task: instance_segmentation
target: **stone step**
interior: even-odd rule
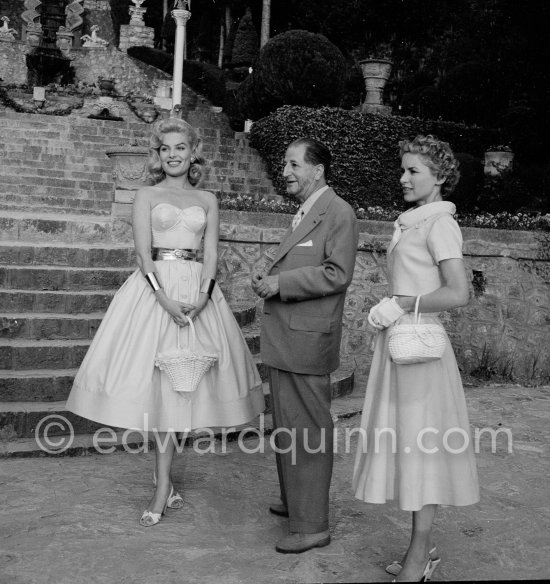
[[[0,306],[4,312],[9,314],[25,312],[42,313],[77,314],[99,312],[104,312],[109,305],[116,290],[86,291],[53,291],[10,289],[0,289]]]
[[[65,266],[73,268],[97,268],[126,267],[135,269],[136,265],[135,255],[133,246],[126,246],[102,245],[97,244],[84,246],[76,244],[58,243],[28,243],[17,241],[0,241],[0,264],[4,265],[25,266]]]
[[[9,425],[4,432],[5,439],[0,445],[0,458],[21,458],[51,456],[80,456],[90,454],[110,454],[117,451],[138,452],[149,452],[154,450],[154,437],[137,431],[115,429],[79,434],[51,435],[52,439],[45,441],[44,429],[48,421],[61,423],[64,421],[60,418],[47,420],[39,428],[38,437],[35,433],[31,438],[18,438]],[[272,414],[265,412],[253,420],[243,425],[227,429],[213,428],[212,433],[218,443],[224,439],[228,442],[244,439],[247,433],[268,437],[273,431]],[[336,397],[331,403],[331,413],[335,423],[360,415],[364,404],[363,395]],[[202,441],[212,434],[197,432],[189,432],[185,437],[184,448],[192,447],[198,440]],[[53,424],[50,429],[54,431],[61,428]],[[204,448],[204,441],[197,448]]]
[[[81,315],[34,313],[24,313],[14,314],[0,313],[0,339],[9,339],[60,340],[83,339],[92,339],[99,326],[104,315],[102,312]]]
[[[56,177],[52,177],[40,176],[42,177],[28,176],[25,174],[13,174],[2,177],[2,184],[6,187],[9,185],[19,185],[32,187],[41,186],[48,188],[58,188],[73,189],[75,193],[79,190],[86,190],[92,192],[107,192],[112,194],[113,188],[113,181],[108,179],[104,180],[74,179],[59,173]]]
[[[0,211],[5,210],[17,212],[24,211],[40,212],[46,214],[54,211],[58,213],[75,214],[75,213],[82,214],[110,216],[112,211],[112,203],[109,201],[101,201],[90,199],[66,199],[59,197],[52,197],[45,195],[36,197],[23,194],[11,194],[0,193]]]
[[[37,177],[57,177],[61,174],[66,178],[77,180],[82,179],[90,179],[108,182],[112,182],[112,163],[106,158],[104,164],[99,164],[97,158],[93,165],[89,165],[84,162],[81,163],[69,162],[65,156],[52,156],[50,155],[37,160],[27,161],[22,161],[15,156],[4,156],[2,159],[2,165],[0,168],[0,176],[8,176],[13,174]],[[59,169],[56,167],[62,165]]]
[[[32,211],[23,211],[8,210],[0,212],[0,241],[17,241],[45,243],[63,242],[84,245],[94,244],[109,245],[132,245],[133,241],[131,223],[127,220],[95,215],[88,215],[53,213],[46,214]]]
[[[39,316],[35,319],[24,319],[20,320],[0,317],[0,322],[2,334],[0,338],[0,371],[22,371],[30,369],[66,369],[79,367],[87,351],[93,337],[101,321],[98,317],[83,318],[77,317],[62,319],[55,317],[48,319]],[[256,354],[259,350],[259,329],[244,327],[243,333],[251,353]],[[43,336],[38,338],[29,336],[32,331],[41,332]]]
[[[46,266],[17,266],[0,266],[0,288],[14,289],[67,290],[94,290],[118,288],[137,268],[116,268],[112,267],[92,268],[81,268]]]
[[[12,313],[0,312],[0,339],[59,340],[92,339],[99,326],[104,315],[104,310],[84,314],[44,313],[34,312]],[[255,316],[255,305],[244,305],[240,306],[232,306],[233,313],[248,341],[249,347],[252,353],[259,353],[259,326],[254,322]]]
[[[75,434],[86,434],[93,433],[104,426],[75,415],[67,411],[64,400],[52,402],[0,402],[0,432],[3,438],[3,445],[10,444],[14,448],[18,440],[35,438],[38,430],[38,435],[42,434],[48,423],[52,425],[48,433],[52,438],[70,435],[71,431]],[[335,403],[339,399],[351,399],[344,397],[350,395],[353,390],[353,371],[342,371],[338,370],[330,376],[333,396]],[[264,383],[264,394],[266,398],[266,413],[270,413],[270,404],[268,386]],[[38,452],[40,447],[36,444]],[[17,449],[12,448],[12,452]]]

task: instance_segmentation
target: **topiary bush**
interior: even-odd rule
[[[346,85],[347,71],[346,61],[340,50],[322,35],[302,30],[292,30],[275,36],[269,40],[261,50],[252,75],[252,81],[242,86],[242,91],[247,93],[238,100],[248,107],[242,114],[251,119],[257,119],[284,105],[303,105],[311,107],[334,106],[340,103]]]
[[[253,125],[250,138],[252,146],[258,149],[267,163],[271,176],[279,194],[286,196],[285,184],[280,173],[286,148],[290,142],[302,136],[309,136],[320,140],[328,146],[333,155],[333,164],[331,184],[341,196],[356,208],[374,206],[403,208],[402,193],[399,185],[400,167],[398,142],[403,139],[411,139],[418,134],[433,134],[449,142],[454,151],[468,153],[481,160],[485,147],[494,140],[498,140],[499,132],[476,127],[470,128],[462,124],[425,120],[416,118],[368,114],[336,108],[324,107],[319,109],[285,106],[270,115],[259,120]],[[460,199],[456,203],[460,208]]]
[[[231,61],[231,67],[249,67],[254,63],[258,55],[260,42],[259,38],[253,23],[250,9],[248,9],[242,18],[237,29],[232,52]]]

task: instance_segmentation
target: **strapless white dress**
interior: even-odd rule
[[[183,431],[206,427],[231,426],[246,423],[263,411],[265,406],[260,377],[242,333],[220,289],[216,285],[211,299],[195,321],[197,349],[217,353],[219,360],[205,375],[195,392],[182,394],[174,391],[166,375],[153,364],[157,353],[173,350],[177,345],[177,326],[167,312],[158,303],[150,286],[138,268],[115,294],[77,374],[67,402],[67,409],[90,420],[111,426],[149,431]],[[152,242],[154,247],[189,249],[199,249],[206,222],[206,213],[199,205],[182,209],[163,202],[152,209]],[[156,270],[168,297],[191,304],[197,301],[200,287],[202,263],[188,260],[155,261]],[[180,329],[180,344],[185,345],[189,340],[189,328]]]

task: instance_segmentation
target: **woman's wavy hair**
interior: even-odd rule
[[[456,159],[449,144],[440,140],[432,135],[417,135],[412,141],[404,140],[399,142],[401,158],[406,153],[415,154],[421,156],[424,163],[430,168],[437,179],[446,179],[441,185],[441,197],[449,196],[454,190],[460,178],[459,163]]]
[[[189,140],[193,155],[192,161],[188,173],[188,180],[192,186],[197,186],[201,181],[203,174],[203,167],[205,160],[201,154],[201,140],[198,135],[196,130],[188,123],[178,118],[171,118],[161,121],[154,126],[149,146],[148,169],[155,182],[159,182],[165,178],[165,173],[162,168],[159,152],[162,144],[163,136],[169,133],[180,133],[185,135]]]

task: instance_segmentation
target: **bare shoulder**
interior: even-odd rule
[[[208,210],[218,209],[218,200],[215,194],[209,191],[203,190],[199,190],[197,194],[198,194],[200,198],[204,203]]]
[[[134,200],[134,202],[142,204],[146,202],[150,202],[155,195],[156,195],[156,191],[155,191],[153,186],[144,186],[137,191]]]

